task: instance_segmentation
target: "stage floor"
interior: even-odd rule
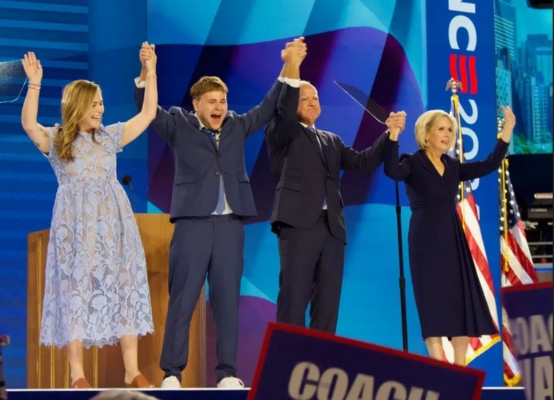
[[[248,395],[248,389],[227,390],[219,389],[184,389],[176,390],[155,389],[143,392],[162,400],[179,400],[184,397],[188,400],[246,400]],[[70,390],[66,389],[50,390],[43,390],[16,389],[12,390],[8,390],[8,400],[88,400],[99,392],[97,390]],[[525,396],[522,388],[484,388],[481,400],[525,400]]]

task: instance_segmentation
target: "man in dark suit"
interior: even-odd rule
[[[321,111],[316,87],[302,80],[299,88],[284,85],[281,90],[276,118],[266,127],[265,133],[272,171],[277,184],[273,209],[271,217],[272,231],[278,235],[280,262],[279,292],[277,302],[277,322],[305,326],[305,315],[307,307],[310,303],[310,328],[335,333],[336,329],[342,283],[346,234],[342,200],[340,192],[340,171],[347,170],[370,173],[376,169],[381,162],[384,143],[387,138],[386,132],[369,148],[359,152],[345,145],[338,135],[318,129],[314,125]],[[405,113],[391,113],[386,127],[404,129]],[[287,76],[299,78],[299,67],[302,61],[298,56],[288,64]]]
[[[244,231],[241,219],[257,215],[244,161],[244,144],[247,137],[259,130],[274,117],[281,87],[292,83],[298,86],[299,82],[286,79],[283,71],[262,102],[247,113],[240,115],[227,109],[227,86],[219,77],[203,77],[190,88],[194,111],[190,113],[179,107],[173,107],[166,111],[159,107],[157,115],[151,126],[169,145],[174,155],[175,169],[170,218],[175,225],[170,247],[169,274],[169,303],[160,366],[164,373],[163,388],[179,388],[182,374],[188,359],[190,321],[207,274],[209,286],[209,297],[216,327],[217,376],[219,388],[239,388],[245,385],[237,378],[238,306],[243,265]],[[307,50],[302,37],[285,47],[281,54],[285,66],[292,53],[305,54]],[[139,109],[145,92],[141,87],[146,75],[136,79],[136,102]],[[140,56],[142,61],[150,54],[148,49],[143,49]]]

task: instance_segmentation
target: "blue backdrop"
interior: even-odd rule
[[[492,148],[495,134],[494,51],[492,39],[493,6],[480,4],[475,13],[448,11],[447,0],[427,0],[427,4],[405,0],[375,3],[367,0],[307,0],[222,0],[214,2],[198,2],[188,7],[178,0],[125,0],[116,2],[78,1],[35,1],[31,3],[0,1],[0,62],[20,58],[25,51],[34,50],[46,68],[39,119],[45,126],[57,122],[61,87],[71,79],[88,78],[102,85],[106,108],[105,121],[109,123],[126,119],[134,114],[133,79],[139,72],[138,49],[144,39],[157,45],[161,106],[182,105],[190,110],[189,86],[202,75],[217,74],[229,84],[229,107],[241,113],[259,102],[281,69],[279,51],[287,40],[303,34],[310,50],[301,75],[318,86],[323,112],[317,125],[340,135],[347,144],[363,150],[384,130],[334,84],[333,79],[354,85],[379,102],[387,111],[404,110],[408,113],[407,129],[401,138],[402,151],[414,151],[413,124],[426,107],[450,109],[449,95],[443,88],[450,77],[449,54],[466,52],[467,36],[459,35],[460,50],[450,50],[447,27],[454,16],[463,14],[473,22],[480,37],[474,53],[478,58],[479,93],[461,96],[463,104],[471,98],[478,102],[480,117],[473,128],[479,137],[479,148],[475,158],[484,158]],[[398,250],[393,184],[380,169],[370,177],[345,172],[341,180],[349,238],[338,334],[401,349],[400,301],[398,286]],[[0,237],[0,332],[12,335],[14,343],[5,349],[6,377],[12,387],[25,387],[26,374],[26,234],[49,226],[56,184],[51,168],[26,137],[19,124],[21,101],[11,105],[0,105],[0,210],[2,214]],[[277,242],[267,223],[274,189],[261,131],[246,142],[247,163],[259,215],[246,225],[245,275],[242,283],[240,360],[241,377],[250,382],[266,323],[274,318],[278,270]],[[146,133],[119,155],[118,173],[132,175],[139,212],[168,212],[173,171],[170,151],[154,133]],[[495,176],[482,179],[475,195],[481,210],[483,237],[496,286],[499,273]],[[426,354],[419,327],[405,251],[409,340],[411,352]],[[487,371],[485,385],[502,385],[501,349],[497,344],[472,364]],[[410,213],[401,184],[403,240],[405,244]],[[213,365],[213,327],[208,317],[210,373]]]
[[[102,86],[106,109],[104,121],[109,123],[124,120],[134,115],[133,78],[141,69],[137,70],[138,51],[142,41],[146,40],[146,21],[147,9],[145,0],[125,0],[114,2],[79,0],[33,0],[32,2],[0,1],[0,76],[10,61],[21,59],[26,51],[35,51],[43,66],[44,71],[39,112],[39,123],[50,126],[59,121],[59,105],[63,86],[73,79],[92,79]],[[6,380],[10,387],[26,387],[26,321],[27,233],[49,227],[57,183],[51,167],[25,134],[20,125],[22,99],[14,103],[0,104],[0,332],[11,335],[12,343],[3,349]],[[147,136],[144,135],[124,149],[118,159],[118,177],[131,173],[137,196],[137,209],[146,210],[147,167]],[[0,96],[15,98],[23,82],[22,74],[18,73],[7,85],[0,85]]]

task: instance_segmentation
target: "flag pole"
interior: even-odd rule
[[[462,133],[461,120],[459,110],[459,98],[457,94],[458,90],[462,88],[461,82],[458,81],[452,78],[448,82],[446,88],[447,90],[450,89],[452,93],[451,100],[454,106],[457,118],[457,136],[459,136],[454,139],[459,142],[459,153],[458,155],[460,163],[463,161],[463,153],[464,155],[463,146]],[[464,190],[464,184],[462,181],[459,186],[460,194],[460,203],[461,205],[465,195]],[[463,205],[460,207],[461,211],[461,221],[462,227],[465,232],[465,224],[464,209]]]
[[[500,170],[501,178],[500,177],[501,185],[501,193],[498,194],[501,196],[502,202],[501,212],[502,214],[502,224],[504,240],[504,259],[503,268],[504,274],[507,274],[509,270],[509,264],[508,223],[508,207],[506,194],[507,192],[506,176],[507,172],[508,162],[507,156],[506,155],[502,161]],[[498,117],[497,124],[497,138],[499,138],[504,124],[504,120]]]
[[[400,297],[401,315],[402,337],[402,345],[404,351],[408,351],[408,335],[407,316],[406,295],[405,290],[406,286],[405,282],[403,256],[402,226],[401,219],[401,209],[399,195],[399,184],[397,180],[394,180],[395,189],[396,211],[398,246],[399,268],[399,281]],[[386,121],[387,115],[379,105],[370,97],[363,102],[360,101],[344,87],[345,85],[338,82],[334,81],[336,85],[340,88],[370,115],[381,124],[386,125]],[[363,103],[367,104],[364,107]]]
[[[501,227],[501,233],[500,237],[504,239],[504,243],[500,242],[500,255],[504,257],[501,269],[500,283],[501,287],[509,286],[508,275],[509,271],[508,214],[507,191],[507,181],[506,176],[508,164],[507,155],[502,160],[499,170],[499,188],[500,210],[501,217],[500,221]],[[501,324],[503,332],[502,339],[504,343],[503,350],[503,364],[506,363],[506,353],[510,353],[514,351],[513,344],[507,339],[506,335],[511,335],[509,323],[502,301],[502,293],[500,304],[502,308],[501,319]],[[521,376],[518,372],[511,380],[504,372],[503,375],[504,386],[513,387],[519,384]],[[501,118],[497,118],[497,139],[500,138],[501,132],[505,121]],[[504,364],[502,369],[506,368]]]
[[[403,258],[402,233],[401,216],[401,209],[399,195],[399,185],[397,180],[395,180],[395,196],[396,204],[397,226],[398,243],[399,263],[399,282],[401,306],[402,341],[404,351],[408,351],[408,337],[407,316],[407,312],[405,288],[406,287],[405,282]]]

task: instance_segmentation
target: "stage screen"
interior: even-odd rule
[[[552,153],[552,87],[553,83],[552,28],[553,9],[536,9],[530,8],[527,1],[517,0],[495,0],[495,14],[494,18],[497,85],[497,105],[509,105],[513,108],[517,121],[510,150],[511,154],[529,154]]]

